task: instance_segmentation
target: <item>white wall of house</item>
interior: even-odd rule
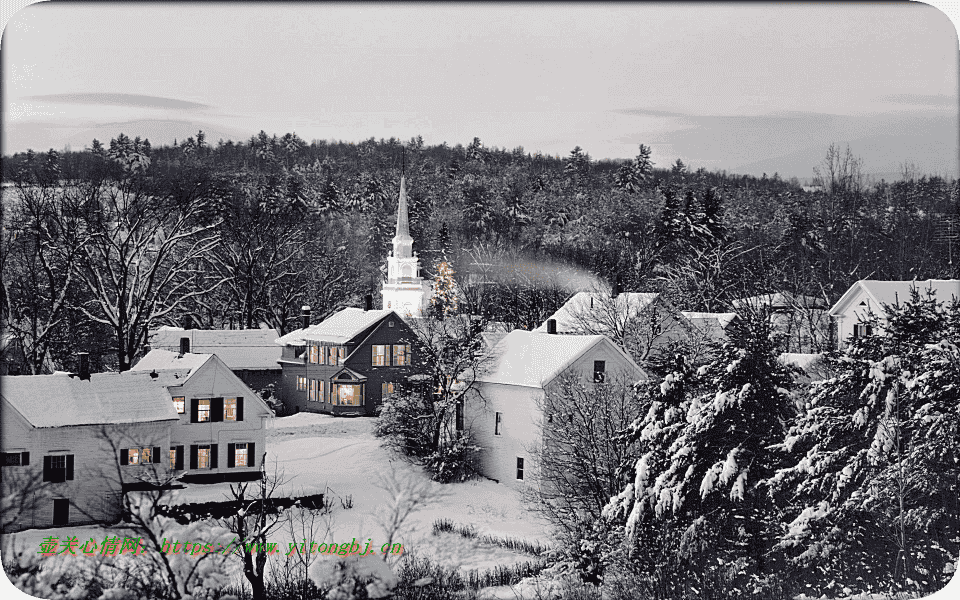
[[[218,468],[204,470],[212,474],[255,470],[259,468],[265,448],[265,421],[272,416],[272,412],[254,392],[220,362],[212,358],[196,370],[183,386],[168,387],[172,396],[184,396],[185,408],[179,422],[172,427],[170,446],[185,446],[184,467],[189,471],[189,446],[194,445],[218,444]],[[190,423],[191,398],[233,398],[242,397],[244,404],[243,421],[230,421]],[[229,443],[254,443],[256,456],[252,467],[228,467],[227,452]]]
[[[8,482],[31,482],[28,489],[39,490],[30,494],[32,501],[26,502],[27,510],[18,515],[13,530],[52,526],[54,499],[69,499],[68,525],[117,520],[120,516],[119,507],[120,481],[134,481],[145,471],[165,472],[166,464],[120,467],[117,450],[122,447],[169,448],[171,421],[110,425],[84,425],[42,428],[33,427],[15,410],[4,403],[0,425],[0,449],[6,453],[29,452],[29,466],[2,466],[2,476]],[[73,455],[73,479],[57,483],[42,483],[44,456]]]
[[[483,449],[480,453],[481,470],[484,475],[512,487],[535,485],[535,461],[533,452],[540,443],[540,428],[543,416],[540,408],[545,392],[542,388],[486,382],[478,382],[478,390],[482,399],[465,405],[465,425],[470,429],[473,441]],[[593,384],[594,361],[604,361],[607,382],[623,376],[632,382],[645,376],[608,338],[589,349],[569,365],[565,372],[576,374],[584,384]],[[524,458],[524,480],[517,480],[517,457]],[[495,435],[496,413],[501,413],[501,435]],[[553,382],[548,382],[547,389],[560,384],[560,378],[555,378]]]
[[[836,311],[833,315],[836,325],[838,347],[842,349],[846,347],[848,339],[854,334],[855,326],[868,319],[870,314],[874,314],[880,317],[878,325],[882,328],[885,322],[883,307],[877,306],[863,289],[859,289],[854,296]]]

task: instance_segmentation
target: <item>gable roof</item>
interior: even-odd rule
[[[577,333],[582,331],[583,325],[582,320],[594,311],[599,311],[608,306],[611,299],[596,292],[586,292],[582,291],[574,294],[571,298],[543,323],[532,331],[539,332],[547,332],[547,320],[556,319],[558,333]],[[617,320],[625,320],[638,314],[658,298],[659,294],[655,293],[625,292],[618,295],[613,301],[617,311]],[[601,319],[596,322],[596,326],[600,327],[605,319]]]
[[[932,291],[938,301],[948,302],[953,298],[960,299],[960,280],[932,280],[900,281],[861,280],[854,283],[833,306],[829,312],[830,316],[840,316],[846,311],[852,301],[862,292],[872,301],[871,309],[877,314],[882,316],[884,304],[889,305],[909,300],[911,288],[916,288],[922,295],[928,290]]]
[[[735,309],[740,310],[746,307],[768,307],[775,310],[789,310],[796,307],[809,308],[826,308],[826,302],[821,298],[814,296],[795,294],[788,292],[775,292],[777,293],[765,294],[737,299],[732,301],[731,303]]]
[[[277,361],[281,356],[283,350],[274,343],[279,333],[274,329],[216,330],[188,330],[164,327],[155,332],[151,338],[151,348],[178,351],[180,346],[180,338],[185,337],[190,338],[190,349],[192,353],[203,354],[216,354],[231,370],[246,369],[251,370],[280,369]]]
[[[177,352],[159,349],[154,349],[149,352],[131,368],[131,371],[140,372],[144,371],[157,372],[159,376],[158,381],[163,385],[169,386],[182,385],[202,366],[213,358],[212,354],[189,353],[181,355]]]
[[[125,372],[121,373],[94,373],[88,381],[66,374],[4,377],[1,394],[4,402],[15,409],[32,425],[39,428],[84,425],[138,423],[160,421],[175,421],[179,419],[168,392],[145,372]]]
[[[307,341],[326,342],[333,344],[342,344],[351,340],[381,320],[391,315],[400,320],[400,316],[394,310],[371,310],[365,311],[358,308],[346,308],[328,317],[321,323],[293,331],[275,340],[276,344],[283,346],[304,346]]]
[[[681,314],[694,326],[711,339],[724,339],[726,336],[726,330],[731,323],[738,317],[737,313],[732,312],[724,313],[713,313],[701,312],[681,311]]]
[[[550,334],[520,330],[514,330],[501,340],[490,353],[492,363],[477,380],[481,382],[540,388],[544,387],[591,348],[604,343],[610,344],[616,351],[621,349],[603,335],[570,335]],[[621,350],[621,354],[642,373],[642,369],[627,355]]]

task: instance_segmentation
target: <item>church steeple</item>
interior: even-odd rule
[[[412,258],[412,246],[413,240],[409,232],[409,219],[408,215],[405,176],[401,175],[400,190],[397,214],[396,233],[393,239],[394,252],[393,255],[398,258]]]
[[[396,233],[393,239],[393,251],[387,260],[387,278],[382,287],[383,308],[397,311],[402,316],[421,316],[425,309],[433,292],[432,285],[421,277],[419,259],[412,251],[413,239],[410,234],[405,175],[402,171],[397,212]]]

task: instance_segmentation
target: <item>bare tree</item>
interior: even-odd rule
[[[568,372],[562,374],[549,388],[537,405],[541,414],[539,446],[528,449],[535,458],[538,506],[556,527],[573,535],[582,523],[597,520],[610,498],[622,490],[624,482],[618,474],[618,468],[636,458],[635,451],[620,439],[623,433],[639,415],[640,406],[635,397],[634,382],[616,374],[603,384],[585,384],[577,374]]]
[[[197,262],[218,244],[215,222],[203,224],[201,217],[205,209],[202,198],[157,197],[143,182],[134,179],[105,184],[89,196],[84,221],[91,240],[81,249],[82,267],[78,275],[93,299],[79,308],[87,318],[109,326],[114,332],[119,371],[129,370],[136,354],[146,341],[149,327],[175,310],[190,298],[208,293],[224,281],[199,286]]]

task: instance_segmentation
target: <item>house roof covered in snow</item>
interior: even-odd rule
[[[212,359],[214,355],[210,354],[188,353],[181,355],[177,352],[155,349],[149,352],[131,368],[131,371],[141,371],[162,373],[163,385],[181,385],[203,365],[208,361]]]
[[[637,315],[658,298],[658,294],[654,293],[629,292],[621,293],[614,298],[606,297],[601,293],[581,291],[575,294],[551,316],[547,320],[554,319],[557,324],[557,333],[575,333],[582,332],[586,324],[593,330],[598,328],[602,329],[606,316],[594,316],[611,307],[616,307],[616,320],[623,321]],[[546,321],[532,331],[539,332],[546,332],[548,326]]]
[[[320,323],[304,328],[293,331],[275,340],[276,344],[283,346],[304,346],[307,341],[324,342],[335,344],[342,344],[351,340],[391,314],[400,319],[399,315],[391,310],[364,310],[357,308],[345,308],[329,317]]]
[[[764,307],[768,307],[773,310],[791,310],[796,307],[809,308],[826,308],[826,303],[824,299],[814,296],[795,294],[788,292],[775,292],[777,293],[765,294],[738,299],[732,301],[732,305],[736,310],[740,310],[746,307],[751,307],[755,308]]]
[[[738,317],[737,313],[730,312],[724,313],[713,313],[701,312],[681,311],[681,314],[694,326],[706,335],[711,339],[722,339],[726,337],[726,328]]]
[[[138,423],[179,419],[168,391],[146,372],[128,372],[121,373],[95,373],[87,380],[67,374],[4,377],[1,393],[4,402],[21,414],[29,423],[38,428],[84,425]]]
[[[933,293],[938,301],[949,302],[953,298],[960,299],[960,280],[932,280],[905,281],[860,280],[851,286],[830,310],[830,316],[839,316],[845,313],[852,302],[864,295],[871,301],[870,309],[877,314],[882,316],[883,310],[883,305],[891,305],[909,300],[911,288],[918,290],[922,296],[929,290]]]
[[[601,335],[558,335],[520,330],[514,330],[502,339],[493,349],[490,354],[492,362],[478,379],[481,382],[542,388],[548,384],[590,349],[600,344],[608,344],[621,353],[631,364],[636,365],[634,361],[607,338]],[[643,373],[637,365],[638,372]]]
[[[190,351],[199,354],[215,354],[232,370],[246,369],[251,370],[280,369],[277,361],[282,353],[282,348],[278,347],[275,342],[279,333],[274,329],[218,330],[187,330],[175,328],[162,328],[151,336],[151,348],[178,351],[180,347],[180,339],[186,337],[190,339]]]

